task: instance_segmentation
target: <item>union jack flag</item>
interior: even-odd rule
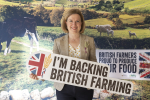
[[[35,54],[32,56],[31,57],[28,64],[29,69],[31,72],[32,73],[38,76],[41,76],[42,74],[42,70],[45,57],[45,54],[40,53],[36,53],[38,54]]]
[[[144,53],[139,53],[139,70],[140,78],[150,78],[150,52],[142,52]]]

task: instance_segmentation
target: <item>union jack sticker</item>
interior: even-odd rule
[[[46,54],[41,53],[37,52],[39,53],[35,53],[31,55],[29,59],[28,63],[27,67],[28,65],[28,69],[29,73],[32,73],[38,76],[44,77],[42,76],[45,74],[46,70],[47,67],[48,69],[48,67],[52,61],[51,55],[50,53],[47,57]]]
[[[150,78],[150,52],[142,52],[144,53],[139,53],[139,70],[140,78]]]
[[[43,65],[45,57],[45,54],[39,53],[35,53],[37,54],[33,54],[30,58],[28,64],[28,68],[30,72],[38,76],[41,76],[42,74]]]

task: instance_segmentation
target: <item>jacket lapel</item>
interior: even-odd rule
[[[69,43],[68,38],[68,34],[63,37],[65,38],[62,38],[61,42],[60,40],[61,44],[60,42],[61,46],[60,44],[61,54],[64,55],[69,56],[69,46],[68,41]]]
[[[80,53],[81,51],[80,55],[81,54],[80,58],[82,59],[86,59],[85,47],[85,43],[86,39],[84,35],[81,34],[80,37]]]
[[[64,36],[66,37],[62,38],[63,39],[59,42],[61,42],[60,45],[61,43],[60,47],[62,56],[63,55],[69,56],[69,46],[68,35],[68,34]],[[80,54],[81,54],[80,58],[83,59],[87,59],[87,53],[85,51],[85,44],[86,40],[85,36],[81,34],[80,37]],[[86,51],[87,49],[88,49],[87,47]],[[88,52],[89,51],[87,51],[87,52]]]

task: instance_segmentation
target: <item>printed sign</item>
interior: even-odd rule
[[[110,72],[109,76],[114,78],[127,79],[145,80],[150,80],[150,51],[148,50],[107,50],[101,49],[103,50],[98,49],[96,50],[97,62],[102,63],[108,64],[110,67]]]
[[[61,83],[73,85],[77,86],[82,87],[93,89],[98,89],[103,90],[105,89],[112,93],[115,93],[128,96],[131,96],[133,88],[133,86],[132,82],[121,80],[107,77],[109,76],[110,68],[107,64],[99,63],[81,59],[71,57],[55,54],[44,52],[39,51],[32,54],[30,56],[27,62],[27,68],[30,74],[31,73],[35,74],[39,77],[38,78]]]

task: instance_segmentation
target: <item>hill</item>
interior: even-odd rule
[[[105,18],[98,18],[96,19],[86,20],[85,22],[86,26],[96,27],[94,26],[96,25],[100,25],[111,24],[109,25],[114,26],[113,22]]]
[[[124,14],[125,15],[120,15],[119,17],[123,22],[124,24],[128,24],[126,23],[131,24],[136,24],[134,23],[138,22],[142,23],[144,21],[145,17],[144,16],[136,15],[132,16],[134,15],[130,15]]]
[[[144,9],[142,8],[146,9],[150,8],[150,0],[135,0],[133,1],[132,1],[125,3],[124,8],[128,7],[130,9],[142,9],[140,8]]]

